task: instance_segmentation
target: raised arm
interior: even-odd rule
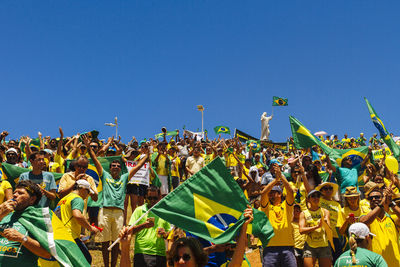
[[[327,153],[326,157],[327,167],[333,171],[334,172],[336,172],[337,171],[335,166],[332,165],[329,155]]]
[[[135,174],[146,162],[149,158],[149,153],[148,153],[141,159],[140,159],[136,166],[131,169],[129,173],[128,180],[130,180]]]
[[[247,230],[248,224],[252,222],[253,220],[253,209],[248,205],[246,210],[244,212],[244,217],[247,218],[247,219],[242,226],[240,232],[237,242],[235,250],[230,263],[228,264],[231,266],[241,266],[243,261],[243,257],[245,252],[247,241]]]
[[[370,158],[370,157],[372,154],[372,148],[370,145],[368,148],[368,153],[367,155],[363,160],[361,164],[361,168],[364,168],[366,163],[367,163]]]
[[[96,155],[90,146],[90,142],[88,136],[86,135],[82,135],[82,139],[87,148],[89,154],[95,166],[98,173],[99,177],[101,177],[103,173],[103,169],[102,166],[99,161]]]
[[[63,155],[62,146],[63,148],[63,139],[64,135],[63,131],[61,127],[59,127],[60,137],[60,139],[58,143],[57,150],[57,154],[64,158],[67,156],[65,155]]]

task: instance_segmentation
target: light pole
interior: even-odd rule
[[[106,123],[104,124],[105,126],[116,127],[116,131],[115,138],[118,138],[118,124],[117,117],[115,117],[114,123]]]
[[[204,131],[203,122],[203,115],[204,107],[201,105],[197,105],[197,108],[200,112],[201,110],[202,120],[202,138],[204,138],[204,132],[203,129]]]

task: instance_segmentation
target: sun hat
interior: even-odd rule
[[[367,198],[369,194],[376,189],[380,188],[378,184],[371,181],[367,182],[364,186],[365,195]]]
[[[357,190],[357,188],[353,186],[348,186],[350,187],[346,187],[345,192],[343,196],[345,197],[349,197],[360,196],[360,194]]]
[[[315,189],[315,190],[320,191],[321,191],[322,188],[326,186],[331,186],[333,187],[333,191],[332,195],[335,195],[337,192],[339,187],[338,184],[329,182],[323,182],[322,184],[318,185]]]

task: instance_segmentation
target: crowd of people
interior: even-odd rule
[[[400,224],[400,183],[397,173],[393,173],[385,163],[386,152],[381,159],[374,159],[371,151],[384,149],[382,141],[374,135],[367,141],[363,134],[356,138],[320,138],[330,147],[343,149],[369,145],[368,153],[358,165],[350,156],[342,158],[340,166],[326,155],[317,146],[306,149],[296,149],[290,140],[287,150],[275,148],[268,142],[262,142],[260,147],[252,147],[236,138],[225,139],[220,136],[213,140],[185,134],[168,137],[164,134],[160,139],[136,140],[135,136],[126,144],[112,137],[102,141],[90,133],[65,137],[60,127],[60,136],[55,138],[39,136],[33,140],[25,136],[18,139],[5,141],[9,132],[3,131],[0,135],[0,159],[3,163],[25,168],[13,188],[9,180],[2,180],[0,186],[0,218],[1,244],[15,252],[11,257],[7,250],[0,249],[0,266],[8,266],[20,262],[30,262],[30,266],[36,266],[39,257],[49,259],[52,255],[14,219],[14,212],[23,212],[28,206],[50,207],[60,219],[82,252],[88,263],[93,262],[90,250],[100,243],[104,266],[132,266],[131,256],[133,239],[133,266],[245,266],[249,264],[245,254],[246,250],[259,250],[262,266],[317,266],[361,266],[400,266],[399,230]],[[244,223],[234,244],[214,244],[191,233],[177,228],[148,210],[162,198],[217,157],[221,158],[251,204],[243,213],[248,220]],[[265,212],[274,230],[274,235],[264,247],[256,237],[247,233],[248,226],[253,220],[252,207]],[[118,156],[106,166],[100,158]],[[119,237],[122,242],[108,251],[109,245]],[[53,173],[62,173],[61,178],[56,180]]]

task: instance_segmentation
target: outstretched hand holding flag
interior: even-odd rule
[[[217,158],[203,168],[152,207],[151,211],[159,217],[176,226],[186,231],[216,244],[228,243],[236,237],[246,219],[243,214],[249,203],[245,197],[242,190],[230,174],[220,158]],[[257,236],[261,241],[264,247],[275,234],[269,221],[264,212],[253,209],[254,220],[249,227],[253,235]]]

